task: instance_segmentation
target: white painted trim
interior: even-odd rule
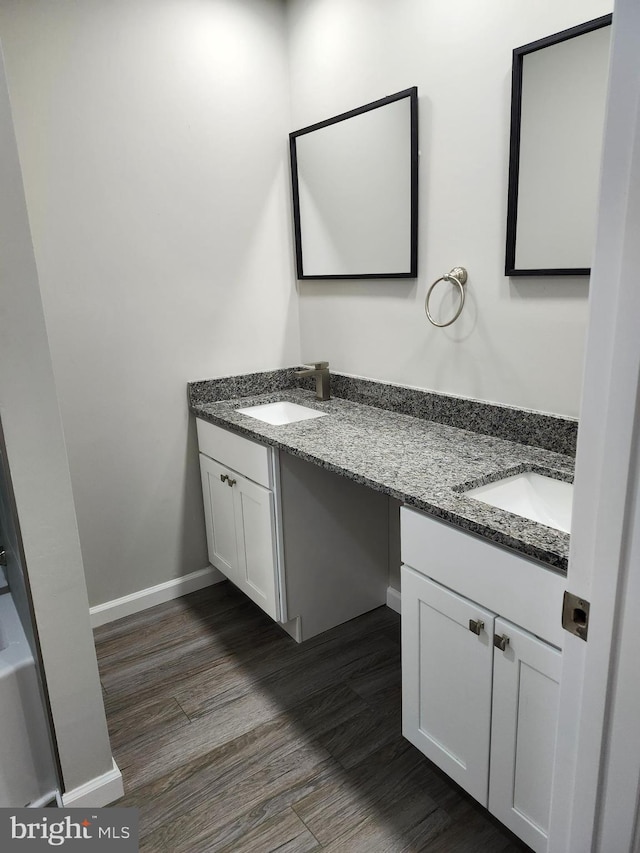
[[[50,791],[37,799],[30,802],[27,806],[29,808],[38,809],[47,807],[49,803],[55,801],[58,807],[62,807],[62,802],[59,790],[57,789]]]
[[[114,759],[112,759],[112,769],[101,775],[68,792],[62,793],[62,803],[64,807],[102,807],[114,802],[124,795],[124,789],[122,775]]]
[[[280,451],[275,448],[269,448],[270,454],[271,481],[273,485],[274,511],[274,539],[276,570],[277,605],[279,616],[277,621],[283,624],[289,622],[287,603],[285,570],[284,565],[284,546],[283,523],[282,493],[280,467]],[[297,642],[301,642],[300,631],[300,621],[298,617],[297,635],[292,634]]]
[[[180,597],[189,593],[220,582],[225,579],[224,575],[212,566],[208,567],[174,579],[104,603],[90,608],[91,626],[95,628],[108,623]]]
[[[638,257],[637,224],[640,205],[640,69],[637,60],[640,43],[640,6],[636,0],[616,0],[613,22],[611,63],[596,244],[589,297],[590,311],[576,466],[572,529],[567,586],[570,591],[592,602],[588,643],[567,634],[564,647],[548,853],[606,853],[636,849],[637,789],[640,776],[640,750],[636,749],[638,696],[624,683],[630,654],[637,669],[636,620],[629,621],[625,593],[635,594],[638,566],[634,564],[638,517],[633,506],[639,492],[635,462],[639,425],[640,340],[637,333],[640,299],[637,283]]]
[[[390,586],[387,589],[387,600],[386,602],[388,607],[401,615],[401,592]]]
[[[640,599],[640,446],[635,442],[628,510],[628,541],[622,566],[616,631],[614,638],[614,659],[608,693],[609,705],[605,734],[606,738],[600,791],[599,823],[596,833],[598,851],[633,850],[637,852],[640,848],[638,820],[638,793],[640,789],[640,744],[637,737],[637,722],[640,717],[640,687],[637,676],[637,664],[640,657],[640,635],[637,629],[637,603]]]

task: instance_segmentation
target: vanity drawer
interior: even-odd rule
[[[533,634],[560,648],[564,640],[561,624],[562,602],[567,578],[544,566],[419,511],[405,506],[401,508],[401,562],[443,585],[509,619]]]
[[[226,466],[240,473],[249,479],[268,488],[272,488],[270,473],[271,469],[269,448],[250,439],[197,418],[196,419],[198,442],[200,452]]]

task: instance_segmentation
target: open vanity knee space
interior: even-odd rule
[[[387,497],[280,451],[197,418],[197,425],[209,561],[299,642],[386,603],[388,581],[388,502]]]

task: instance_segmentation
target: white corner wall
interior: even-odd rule
[[[207,564],[195,432],[189,429],[185,384],[190,380],[283,366],[299,362],[299,331],[290,232],[287,132],[290,128],[284,5],[278,0],[62,0],[55,2],[0,0],[0,25],[28,207],[67,445],[90,603],[98,605],[203,569]]]
[[[27,214],[1,53],[0,49],[0,271],[0,413],[29,579],[65,793],[86,786],[91,790],[90,804],[100,805],[121,795],[122,787],[119,771],[113,765],[89,616],[87,596],[68,465]],[[102,786],[108,780],[108,791]]]
[[[289,6],[293,130],[416,84],[418,88],[420,148],[419,275],[417,281],[307,281],[299,283],[302,360],[325,358],[338,371],[571,416],[578,416],[588,301],[588,280],[584,278],[507,279],[504,275],[512,49],[611,11],[612,0],[541,0],[535,3],[464,0],[293,0]],[[467,305],[458,322],[446,329],[436,329],[427,322],[423,307],[427,289],[435,279],[459,264],[469,271]],[[439,297],[452,314],[455,302],[444,286]]]

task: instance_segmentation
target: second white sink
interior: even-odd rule
[[[244,414],[270,424],[275,425],[284,425],[325,416],[327,413],[316,410],[287,401],[279,401],[235,410],[239,413]]]
[[[573,492],[573,484],[530,471],[510,476],[492,483],[467,490],[465,495],[540,523],[570,533]]]

